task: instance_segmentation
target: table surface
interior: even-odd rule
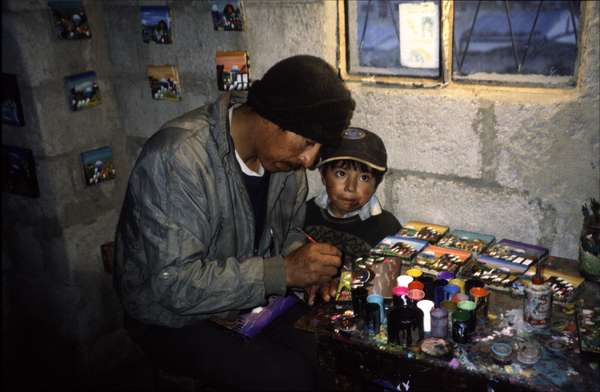
[[[418,346],[405,349],[399,346],[387,343],[384,326],[380,335],[372,336],[358,330],[340,332],[339,325],[331,319],[345,310],[333,303],[315,305],[310,312],[297,322],[296,327],[304,330],[313,332],[320,336],[349,344],[357,350],[374,349],[379,353],[384,353],[400,357],[405,360],[452,370],[456,372],[491,380],[497,380],[525,389],[545,391],[600,391],[600,378],[599,359],[580,354],[574,315],[565,314],[562,307],[554,305],[551,327],[544,330],[534,330],[523,322],[522,312],[523,298],[513,296],[508,293],[492,291],[490,295],[489,312],[492,316],[484,323],[480,323],[468,344],[456,344],[449,338],[452,348],[451,352],[443,357],[433,357],[422,352]],[[490,352],[490,345],[497,341],[509,342],[513,345],[533,340],[541,345],[541,357],[535,365],[527,366],[518,362],[514,351],[511,363],[506,365],[499,365],[493,359]],[[586,281],[583,291],[577,298],[577,303],[587,308],[598,308],[600,304],[600,286],[596,283]],[[559,340],[564,346],[552,350],[548,343]]]

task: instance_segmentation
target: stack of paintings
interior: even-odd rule
[[[402,261],[403,264],[410,265],[415,255],[421,251],[424,247],[428,245],[428,241],[397,235],[392,235],[386,237],[371,250],[371,254],[379,256],[395,257]]]
[[[410,221],[403,225],[403,227],[399,233],[402,236],[424,240],[430,243],[434,244],[447,232],[449,228],[445,226],[414,220],[415,221]]]
[[[455,229],[453,229],[441,238],[437,243],[438,246],[449,248],[465,250],[472,253],[481,253],[495,240],[495,236],[481,233]]]
[[[416,255],[415,262],[420,268],[425,273],[436,276],[439,272],[446,271],[451,272],[458,276],[459,269],[469,261],[471,257],[471,253],[463,250],[445,248],[430,244],[424,249]]]

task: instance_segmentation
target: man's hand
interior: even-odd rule
[[[320,286],[314,285],[306,289],[307,297],[309,305],[314,305],[316,296],[319,292],[324,302],[329,302],[333,298],[335,298],[339,284],[339,277],[328,282],[321,284]]]
[[[297,249],[288,255],[283,257],[286,267],[286,283],[288,287],[305,288],[315,285],[319,285],[331,281],[332,277],[336,275],[338,268],[341,264],[341,253],[337,248],[332,245],[324,243],[308,243]]]

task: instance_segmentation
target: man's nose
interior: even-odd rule
[[[316,163],[318,155],[321,146],[320,144],[316,144],[312,146],[311,146],[304,151],[303,152],[300,156],[300,159],[304,168],[310,169],[313,168]]]

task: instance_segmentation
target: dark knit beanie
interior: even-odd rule
[[[248,95],[248,103],[258,114],[284,129],[306,137],[324,145],[335,145],[339,143],[341,132],[349,125],[355,105],[350,92],[333,67],[320,58],[308,55],[297,55],[283,60],[277,63],[266,72],[261,80],[255,80],[250,87]]]

